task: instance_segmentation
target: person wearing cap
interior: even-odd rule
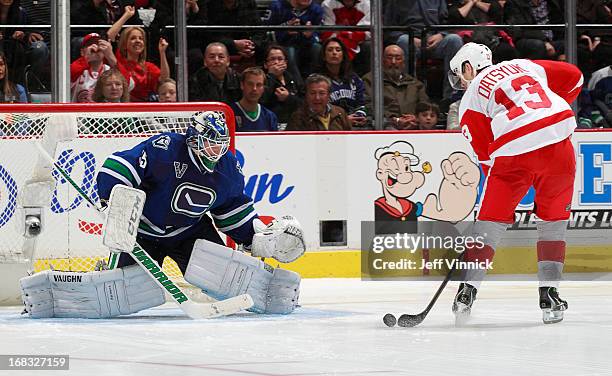
[[[443,178],[436,193],[429,193],[423,202],[414,202],[409,199],[420,188],[425,184],[426,179],[425,175],[433,171],[429,162],[423,163],[421,172],[415,169],[420,163],[420,159],[414,152],[414,148],[408,141],[396,141],[390,145],[376,149],[374,156],[378,164],[375,177],[380,181],[383,193],[375,202],[376,233],[394,233],[398,232],[415,233],[417,229],[417,221],[420,216],[441,221],[456,222],[462,220],[469,214],[475,205],[480,175],[479,167],[465,154],[461,152],[451,153],[447,159],[443,160],[440,166]]]
[[[102,39],[98,33],[90,33],[85,36],[81,44],[80,57],[72,63],[70,67],[71,79],[71,94],[72,102],[93,102],[92,95],[100,74],[109,69],[116,66],[117,61],[113,52],[110,42]]]

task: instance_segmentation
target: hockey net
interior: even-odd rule
[[[72,141],[59,143],[54,158],[69,174],[74,181],[95,201],[99,201],[95,180],[96,173],[108,155],[116,151],[130,148],[151,136],[167,131],[184,133],[192,115],[199,111],[218,111],[225,116],[232,136],[232,151],[234,146],[234,117],[230,107],[220,103],[173,103],[155,104],[140,103],[136,104],[61,104],[39,105],[0,105],[0,264],[20,262],[23,257],[23,249],[27,242],[23,234],[24,218],[19,216],[19,192],[25,181],[30,178],[38,157],[36,145],[53,116],[69,115],[77,120],[78,137]],[[77,271],[92,271],[99,260],[107,260],[109,253],[102,243],[103,222],[97,214],[60,175],[54,172],[56,179],[51,201],[43,213],[43,231],[36,239],[34,250],[33,265],[36,272],[46,269]],[[173,278],[180,278],[181,274],[175,263],[167,257],[162,268]]]

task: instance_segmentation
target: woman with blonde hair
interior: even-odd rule
[[[92,98],[94,102],[103,103],[122,103],[129,102],[129,91],[127,81],[121,72],[116,68],[112,68],[101,73],[96,84]],[[125,116],[121,116],[114,119],[112,133],[130,133],[137,132],[139,123],[139,119],[135,117]],[[103,122],[97,126],[90,126],[86,129],[80,129],[80,131],[98,134],[108,132],[108,130]]]
[[[109,102],[113,103],[122,102],[129,102],[129,90],[127,81],[120,71],[114,67],[101,73],[95,87],[92,97],[94,102]]]
[[[116,56],[117,60],[117,66],[128,82],[130,90],[130,102],[144,102],[149,101],[150,95],[156,92],[159,80],[169,78],[169,67],[166,56],[166,51],[168,44],[164,38],[160,38],[158,46],[160,55],[160,62],[161,68],[146,60],[147,41],[144,29],[137,27],[128,27],[122,31]]]

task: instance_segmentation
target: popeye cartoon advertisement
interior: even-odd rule
[[[375,201],[375,211],[376,233],[393,233],[402,232],[415,233],[417,229],[417,222],[419,217],[449,222],[457,222],[467,217],[475,206],[480,178],[480,172],[478,167],[464,152],[453,152],[439,164],[443,177],[437,193],[432,192],[428,194],[423,202],[415,201],[411,199],[415,192],[424,185],[427,177],[434,167],[428,162],[420,163],[420,158],[415,154],[414,147],[407,141],[396,141],[389,145],[378,148],[374,155],[377,162],[376,178],[380,182],[382,190],[382,196]]]

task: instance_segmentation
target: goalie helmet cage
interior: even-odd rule
[[[230,107],[222,103],[212,102],[193,102],[189,103],[109,103],[22,105],[0,105],[0,264],[13,264],[23,262],[23,250],[26,240],[23,234],[24,218],[19,215],[20,193],[25,181],[32,177],[38,156],[35,142],[39,142],[50,118],[60,114],[76,120],[78,128],[78,137],[72,141],[59,143],[54,158],[87,193],[99,202],[95,186],[95,176],[105,159],[113,152],[130,148],[152,136],[167,131],[184,133],[192,115],[199,111],[219,111],[224,115],[231,135],[230,150],[235,151],[235,124],[234,115]],[[33,261],[34,270],[38,272],[52,267],[57,270],[92,271],[98,260],[108,259],[108,249],[102,245],[102,224],[95,212],[74,190],[68,183],[53,172],[57,180],[50,203],[43,213],[43,230],[36,240]],[[171,277],[180,278],[181,274],[175,263],[167,258],[164,263],[164,269]]]

